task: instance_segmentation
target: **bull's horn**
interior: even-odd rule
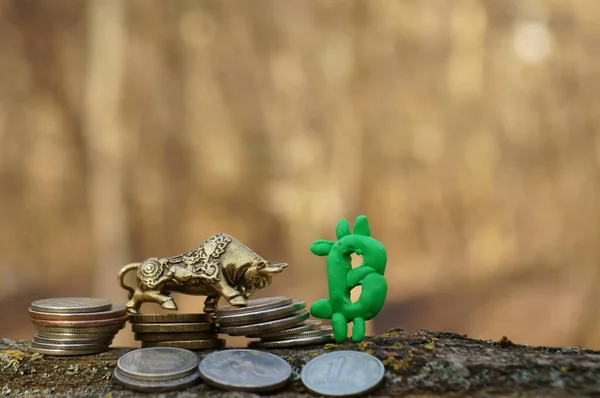
[[[289,265],[286,263],[277,263],[275,264],[271,264],[267,266],[270,267],[274,267],[281,268],[283,269],[287,267]]]

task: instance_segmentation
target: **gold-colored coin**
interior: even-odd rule
[[[212,322],[212,318],[211,314],[199,313],[195,314],[174,313],[176,314],[129,314],[129,321],[132,323],[199,323]]]
[[[214,332],[191,332],[187,333],[184,332],[180,333],[134,333],[134,339],[140,341],[176,341],[195,340],[199,340],[214,339],[218,338],[218,333]]]
[[[136,323],[132,325],[132,331],[135,333],[167,333],[190,332],[205,332],[214,331],[214,325],[210,323]]]
[[[142,342],[142,348],[157,347],[169,347],[186,349],[191,350],[221,348],[225,346],[225,339],[210,339],[208,340],[200,340],[178,341],[145,342],[147,341]]]

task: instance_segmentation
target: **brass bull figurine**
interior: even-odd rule
[[[133,314],[139,313],[140,305],[145,302],[154,302],[160,304],[163,309],[177,310],[177,306],[170,294],[176,292],[193,295],[207,295],[204,305],[204,313],[215,313],[221,295],[232,306],[245,306],[250,296],[256,291],[270,285],[274,274],[281,273],[288,265],[284,263],[271,264],[236,239],[226,234],[216,234],[197,247],[186,253],[178,256],[162,258],[150,258],[140,263],[132,263],[124,266],[119,273],[118,280],[121,287],[129,292],[128,296],[127,311]],[[137,270],[137,285],[135,289],[125,284],[124,277],[131,270]]]

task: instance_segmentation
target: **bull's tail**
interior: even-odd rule
[[[131,263],[122,267],[119,273],[118,278],[119,285],[124,289],[128,291],[128,299],[132,298],[134,293],[134,289],[131,287],[125,284],[124,279],[127,273],[133,270],[138,269],[140,263]]]

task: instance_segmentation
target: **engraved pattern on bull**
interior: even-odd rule
[[[171,291],[194,295],[206,295],[204,311],[208,313],[216,311],[218,301],[222,295],[231,305],[242,306],[247,305],[247,300],[255,291],[271,285],[271,276],[282,271],[288,264],[271,264],[234,238],[225,234],[216,234],[195,248],[181,255],[162,258],[149,258],[140,263],[128,264],[121,269],[118,279],[121,287],[128,291],[129,301],[126,306],[129,313],[138,313],[142,302],[154,302],[160,304],[162,308],[176,310],[177,306],[170,296]],[[135,289],[124,283],[125,274],[133,270],[137,271],[137,285]]]

